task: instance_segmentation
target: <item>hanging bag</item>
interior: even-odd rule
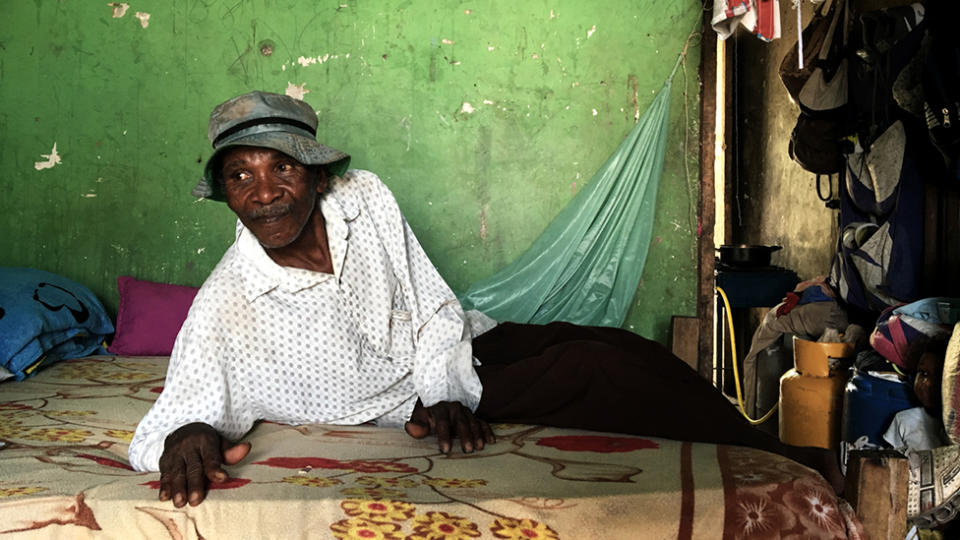
[[[803,50],[804,66],[800,67],[800,42],[789,51],[780,65],[780,77],[792,99],[799,104],[801,112],[791,135],[788,149],[790,157],[805,169],[818,175],[839,173],[844,164],[844,154],[850,151],[846,138],[849,131],[846,120],[846,111],[848,90],[846,49],[849,21],[848,0],[835,0],[828,8],[823,4],[803,33]]]
[[[923,60],[921,79],[924,111],[930,140],[935,148],[941,153],[947,173],[955,180],[960,180],[960,34],[955,27],[960,14],[960,5],[955,2],[935,2],[929,6],[929,20],[926,40],[929,42],[929,49]]]
[[[829,81],[839,85],[840,80],[834,81],[834,77],[838,72],[845,72],[845,65],[843,70],[839,70],[847,35],[848,19],[846,0],[824,1],[802,33],[802,39],[790,49],[781,62],[779,69],[780,79],[794,102],[800,103],[804,87],[814,78],[813,86],[817,86]],[[803,62],[801,67],[801,41]],[[838,32],[841,38],[836,40]],[[813,87],[806,92],[812,92]]]

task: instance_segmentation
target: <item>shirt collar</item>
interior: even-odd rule
[[[248,230],[238,219],[237,223],[235,244],[238,252],[257,275],[245,277],[243,285],[244,294],[248,302],[252,302],[260,296],[278,288],[285,292],[292,293],[311,287],[334,277],[339,280],[346,254],[349,234],[349,222],[357,218],[360,212],[359,208],[354,202],[341,199],[332,192],[328,192],[319,201],[321,211],[325,219],[325,224],[334,270],[334,275],[297,268],[280,266],[268,256],[253,233]]]

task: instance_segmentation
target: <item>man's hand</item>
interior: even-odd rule
[[[161,475],[160,480],[159,500],[164,501],[172,499],[175,507],[183,507],[188,501],[191,506],[197,506],[205,497],[208,483],[220,483],[226,481],[230,476],[221,466],[235,464],[242,460],[250,450],[250,443],[233,444],[220,436],[210,425],[203,423],[192,423],[181,427],[167,437],[165,441],[164,451],[159,462]]]
[[[460,438],[462,451],[467,454],[475,450],[482,450],[485,445],[496,442],[493,432],[486,422],[474,416],[471,410],[458,402],[440,402],[429,407],[424,407],[418,399],[410,419],[405,425],[406,432],[413,437],[419,439],[435,433],[438,438],[439,448],[442,453],[449,453],[452,445],[452,436],[455,435]]]

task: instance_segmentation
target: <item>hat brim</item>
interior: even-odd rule
[[[195,197],[205,198],[217,201],[226,201],[219,178],[220,172],[214,169],[220,155],[226,150],[240,146],[246,146],[273,149],[281,152],[295,159],[305,165],[322,165],[328,176],[342,176],[349,166],[350,156],[343,152],[327,146],[307,137],[287,132],[265,132],[246,135],[235,139],[229,139],[218,146],[205,165],[203,176],[191,192]]]

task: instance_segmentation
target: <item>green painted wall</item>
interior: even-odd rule
[[[234,219],[225,205],[195,200],[188,194],[209,155],[205,121],[212,107],[226,98],[253,89],[281,92],[299,86],[320,117],[320,139],[353,155],[353,166],[376,171],[393,190],[423,245],[456,291],[490,274],[521,253],[611,153],[664,82],[700,15],[700,0],[431,1],[323,0],[129,1],[129,9],[79,0],[39,0],[5,4],[0,29],[0,167],[4,189],[0,218],[0,265],[39,267],[85,283],[115,312],[117,275],[199,286],[231,241]],[[667,163],[659,194],[653,247],[627,326],[642,334],[665,341],[671,314],[695,314],[698,40],[694,38],[688,59],[674,81]],[[43,168],[55,143],[61,163]]]

